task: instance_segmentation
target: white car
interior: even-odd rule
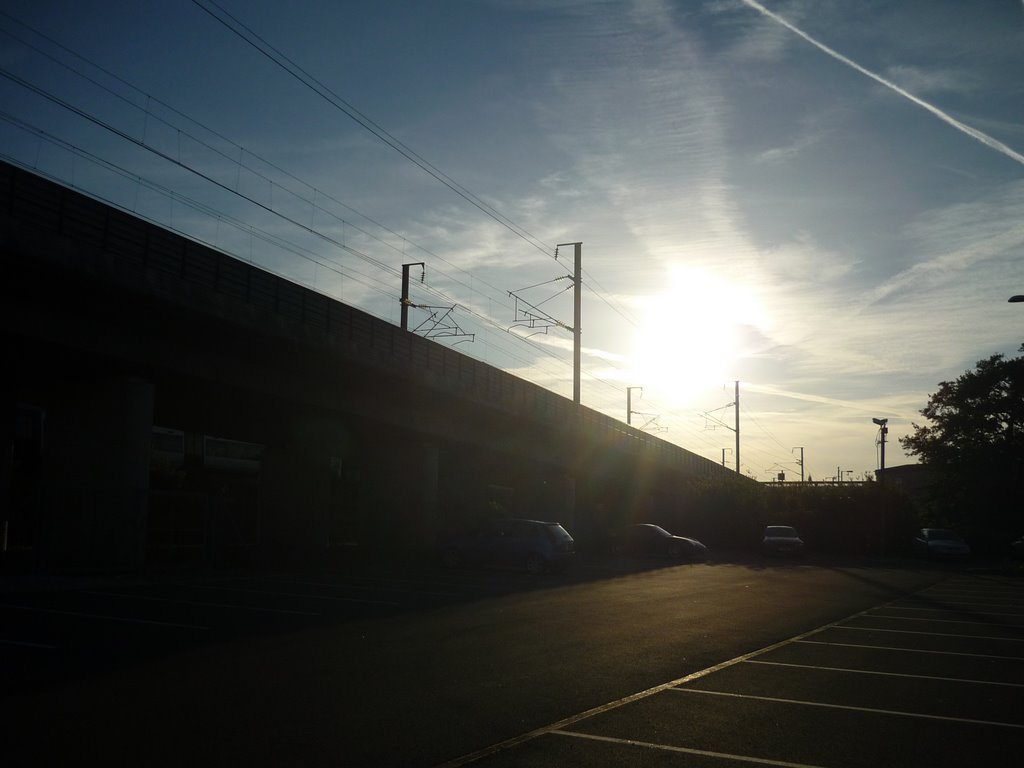
[[[765,528],[762,544],[763,551],[767,553],[789,555],[800,555],[803,551],[804,543],[795,529],[791,526],[771,525]]]

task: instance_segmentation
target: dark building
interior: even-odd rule
[[[382,320],[25,171],[0,164],[0,251],[3,259],[1,338],[5,360],[0,441],[10,455],[0,475],[5,563],[41,568],[131,568],[159,562],[243,563],[255,560],[309,563],[346,547],[419,547],[452,522],[483,515],[519,515],[560,520],[584,537],[620,510],[676,500],[685,492],[685,480],[700,477],[740,478],[712,462]]]

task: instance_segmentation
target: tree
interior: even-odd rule
[[[917,456],[933,471],[932,522],[954,525],[982,540],[997,541],[1024,532],[1024,498],[1022,480],[1024,467],[1024,357],[1010,358],[998,353],[977,363],[975,369],[967,371],[954,381],[941,383],[921,413],[931,423],[926,426],[913,425],[914,432],[899,441],[908,454]]]

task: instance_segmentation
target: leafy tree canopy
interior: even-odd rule
[[[977,362],[975,369],[969,370],[953,381],[941,382],[921,414],[929,420],[929,425],[913,424],[913,433],[899,440],[907,453],[918,457],[936,473],[936,508],[945,521],[976,529],[998,529],[1001,533],[1022,525],[1024,457],[1024,357],[1007,358],[1000,353]]]

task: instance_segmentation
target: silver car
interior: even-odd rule
[[[765,528],[762,544],[762,549],[765,553],[796,556],[802,554],[805,544],[793,526],[771,525]]]

